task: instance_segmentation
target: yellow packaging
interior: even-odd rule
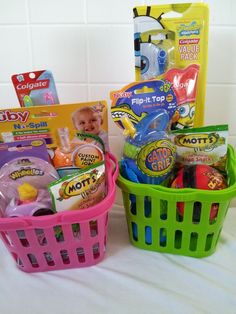
[[[133,8],[134,16],[135,69],[136,81],[152,79],[157,77],[164,78],[169,69],[185,69],[191,65],[195,65],[199,68],[196,97],[194,103],[195,109],[193,126],[202,126],[204,121],[204,108],[206,89],[206,82],[208,55],[208,38],[209,10],[207,5],[203,3],[187,3],[183,4],[171,4],[151,6],[142,6]],[[165,55],[161,60],[161,53]],[[150,72],[148,76],[147,68]]]
[[[57,170],[60,169],[59,175],[62,176],[73,172],[75,168],[83,168],[103,160],[104,158],[104,144],[107,151],[108,149],[108,132],[107,103],[104,101],[96,101],[98,102],[80,103],[64,105],[43,106],[25,107],[0,110],[0,142],[10,142],[43,138],[45,141],[53,163]]]
[[[69,138],[72,142],[77,132],[85,132],[97,135],[107,144],[108,127],[107,116],[107,103],[104,101],[99,101],[95,102],[81,103],[63,105],[45,106],[38,106],[23,108],[6,109],[0,110],[0,142],[8,142],[25,140],[39,138],[44,138],[48,148],[56,148],[61,144],[59,137],[60,130],[67,128],[69,133]],[[92,118],[93,113],[100,117],[98,122],[97,120],[97,125],[88,127],[86,125]],[[83,119],[81,118],[83,113]]]

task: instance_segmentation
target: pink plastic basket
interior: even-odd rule
[[[108,213],[114,203],[115,195],[115,183],[118,173],[118,168],[117,161],[111,153],[106,153],[106,165],[108,188],[107,197],[95,206],[86,209],[73,211],[66,211],[49,216],[14,218],[0,218],[0,231],[1,237],[5,245],[15,260],[18,267],[25,272],[34,272],[54,270],[73,268],[91,266],[100,262],[105,256],[107,233]]]

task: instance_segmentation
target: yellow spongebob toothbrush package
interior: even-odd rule
[[[173,122],[173,129],[180,129],[203,125],[204,115],[204,107],[206,88],[206,82],[208,51],[208,38],[209,10],[207,5],[203,3],[181,3],[179,4],[172,4],[149,6],[142,6],[133,8],[134,16],[134,36],[135,58],[135,72],[137,81],[161,78],[171,82],[176,93],[178,106]]]
[[[25,107],[10,109],[5,109],[0,111],[0,143],[27,140],[32,140],[40,138],[44,139],[51,156],[52,161],[60,176],[72,173],[77,168],[83,168],[104,160],[104,144],[107,151],[108,149],[108,130],[107,105],[105,101],[98,101],[96,102],[82,103],[63,105]]]

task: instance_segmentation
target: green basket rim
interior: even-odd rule
[[[117,185],[123,190],[128,192],[132,194],[132,190],[134,192],[133,194],[150,196],[154,196],[154,193],[160,192],[161,196],[167,198],[171,195],[172,199],[176,197],[176,200],[187,200],[191,201],[199,199],[204,199],[207,203],[207,201],[211,202],[212,200],[216,199],[220,201],[229,201],[236,196],[236,178],[234,183],[225,189],[212,191],[212,190],[195,189],[191,188],[176,189],[159,185],[156,185],[137,183],[125,179],[120,173],[117,180]],[[228,145],[228,154],[230,157],[228,162],[232,165],[233,172],[234,173],[230,175],[236,177],[236,159],[235,152],[234,148],[230,145]]]

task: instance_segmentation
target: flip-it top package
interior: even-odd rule
[[[204,117],[204,107],[206,87],[206,78],[208,54],[208,35],[209,13],[208,6],[203,3],[182,3],[177,4],[167,4],[151,6],[142,6],[133,8],[134,16],[134,36],[135,58],[135,72],[137,81],[159,78],[168,79],[173,85],[177,96],[178,110],[180,121],[175,117],[174,129],[188,128],[195,126],[202,126]],[[188,97],[185,97],[185,103],[179,101],[180,89],[182,89]],[[185,115],[190,117],[183,120]],[[195,70],[195,75],[192,74]]]
[[[148,114],[159,109],[164,109],[168,112],[169,120],[170,122],[176,111],[177,105],[177,100],[175,95],[174,90],[169,82],[161,80],[149,80],[151,81],[139,82],[135,82],[128,85],[124,87],[120,90],[111,92],[110,96],[112,100],[111,114],[113,120],[119,127],[124,128],[122,121],[125,116],[127,116],[133,125],[137,124]]]
[[[103,160],[104,144],[107,151],[108,149],[108,130],[107,105],[105,101],[62,105],[27,107],[29,108],[5,109],[0,111],[0,143],[28,140],[44,139],[47,145],[48,150],[55,168],[63,170],[62,176],[71,172],[75,168],[82,168]]]

